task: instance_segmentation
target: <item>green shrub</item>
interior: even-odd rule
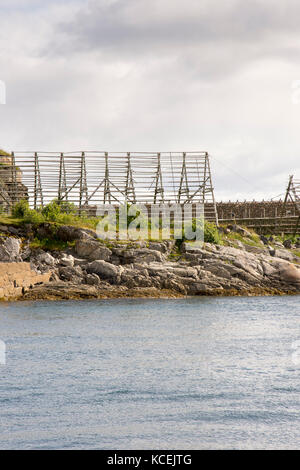
[[[12,213],[13,217],[18,218],[24,218],[25,214],[30,210],[28,201],[24,199],[18,202],[13,206]]]
[[[204,229],[203,226],[203,219],[197,219],[193,218],[191,223],[192,225],[192,230],[195,231],[197,227],[199,230],[203,229],[204,231],[203,235],[204,239],[203,241],[207,243],[220,244],[222,243],[222,239],[219,233],[217,226],[213,223],[209,222],[205,220],[204,223]],[[182,242],[187,241],[187,240],[184,234],[183,235],[182,239],[176,240],[176,245],[179,249],[182,243]],[[193,243],[192,239],[190,243]]]
[[[24,222],[29,223],[35,224],[39,224],[45,221],[45,219],[42,214],[42,213],[36,210],[32,209],[28,209],[28,211],[24,214],[23,219]]]
[[[75,204],[68,201],[63,200],[61,201],[56,200],[57,203],[60,207],[60,212],[66,214],[71,214],[75,215],[78,212],[76,207]],[[81,213],[81,216],[83,216],[83,213]]]
[[[218,230],[217,226],[213,223],[206,221],[205,220],[204,227],[204,242],[216,244],[220,244],[221,242],[221,237]]]
[[[54,239],[56,238],[44,238],[40,239],[38,238],[34,238],[30,243],[30,248],[35,249],[40,248],[44,250],[48,250],[52,251],[54,250],[58,251],[65,250],[70,247],[74,246],[75,242],[66,242],[59,240]]]
[[[78,218],[76,205],[67,201],[60,201],[56,199],[49,203],[43,208],[41,212],[46,221],[49,221],[63,223],[74,223]]]
[[[194,232],[196,228],[204,230],[204,242],[208,243],[219,244],[221,243],[221,237],[217,227],[215,223],[209,222],[206,220],[193,218],[192,225]],[[203,226],[203,221],[204,223],[204,229]]]
[[[57,200],[54,200],[48,204],[44,207],[43,208],[41,212],[45,219],[45,220],[50,221],[57,222],[59,221],[59,217],[61,213],[61,209],[60,205]]]

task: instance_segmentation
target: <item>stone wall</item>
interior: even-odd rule
[[[29,262],[0,262],[0,300],[7,300],[17,298],[29,289],[38,284],[48,282],[51,275],[51,273],[39,274],[32,270]]]

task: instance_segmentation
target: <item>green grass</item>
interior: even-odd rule
[[[35,249],[40,248],[46,251],[48,250],[51,251],[62,251],[74,246],[76,242],[64,242],[59,240],[53,239],[44,238],[42,239],[35,238],[30,244],[30,249]]]
[[[7,215],[3,214],[0,214],[0,225],[15,225],[19,226],[23,224],[24,223],[23,219]]]
[[[96,230],[98,224],[103,217],[89,217],[83,213],[79,216],[75,205],[66,201],[62,201],[54,200],[42,208],[35,210],[29,207],[28,201],[22,200],[15,204],[11,216],[0,214],[0,224],[7,225],[21,226],[27,223],[32,224],[34,228],[45,222],[58,226],[63,225],[69,225],[80,228]],[[205,221],[204,226],[204,243],[212,243],[216,245],[230,245],[230,243],[241,242],[246,245],[262,248],[263,246],[258,234],[246,227],[241,227],[248,231],[248,236],[244,236],[237,232],[229,232],[228,234],[220,233],[215,224]],[[55,239],[55,229],[54,231],[53,240],[43,240],[32,242],[39,246],[42,244],[46,247],[54,246],[57,242]],[[128,247],[133,240],[101,240],[109,246],[113,243],[123,244]],[[278,235],[273,239],[282,242],[287,239],[291,239],[295,242],[295,237],[288,236],[282,237]],[[194,231],[197,224],[203,224],[204,221],[193,219],[192,226]],[[181,240],[176,240],[176,246],[180,248],[181,243],[186,240],[184,236]],[[174,233],[174,228],[170,227],[170,239],[173,239]],[[151,236],[151,228],[148,224],[148,235]],[[129,216],[126,223],[130,223],[133,216]],[[148,238],[148,241],[162,241]],[[63,249],[64,247],[59,248],[59,245],[57,249]],[[221,226],[226,228],[226,224]],[[119,228],[117,224],[117,233]]]
[[[75,216],[69,217],[67,213],[65,217],[63,216],[59,218],[59,221],[53,223],[57,223],[59,225],[70,225],[82,228],[94,229],[95,230],[100,219],[98,218],[90,218]],[[50,220],[49,222],[46,218],[37,216],[30,215],[30,217],[23,217],[25,218],[11,216],[2,214],[0,216],[0,225],[12,225],[21,226],[27,223],[31,223],[34,225],[39,225],[42,223],[47,222],[52,223]]]
[[[83,228],[96,229],[97,225],[101,219],[100,217],[88,217],[84,214],[78,215],[74,205],[66,202],[60,204],[56,199],[42,208],[35,210],[29,207],[28,201],[24,200],[20,200],[13,208],[12,213],[12,217],[6,216],[6,223],[13,223],[13,221],[19,224],[26,223],[31,223],[34,225],[38,225],[45,222],[52,223],[52,222],[61,225],[70,225]]]
[[[253,246],[257,246],[261,247],[262,245],[258,241],[251,239],[247,237],[243,237],[241,234],[233,232],[229,233],[224,238],[228,240],[235,241],[240,241],[245,244],[247,244]]]
[[[227,240],[232,241],[240,241],[244,244],[257,247],[262,248],[262,244],[259,235],[254,232],[253,230],[250,230],[245,227],[242,228],[245,228],[251,235],[248,237],[244,236],[239,233],[235,232],[231,232],[228,234],[224,234],[222,237],[225,242]]]
[[[45,222],[50,223],[54,223],[58,225],[71,225],[77,227],[91,229],[95,230],[102,217],[88,217],[83,213],[79,216],[75,205],[66,201],[62,201],[54,200],[45,206],[35,210],[30,208],[27,200],[21,200],[13,206],[12,217],[3,218],[3,223],[16,223],[20,225],[23,223],[30,223],[37,226]],[[204,224],[204,241],[208,243],[222,244],[222,239],[215,224],[205,221]],[[200,223],[200,229],[203,222],[202,220],[193,219],[192,224],[193,231]],[[151,234],[151,227],[148,223],[146,238]],[[134,216],[127,216],[127,224],[129,225]],[[170,237],[172,240],[172,236],[174,233],[174,228],[170,227]],[[119,232],[119,228],[117,223],[117,232]],[[184,235],[181,242],[185,240]],[[118,242],[122,242],[122,240],[118,240]],[[153,238],[151,241],[155,241]]]

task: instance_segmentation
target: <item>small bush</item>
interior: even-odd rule
[[[59,201],[55,199],[48,204],[43,208],[41,212],[43,216],[46,221],[62,223],[69,223],[71,224],[76,222],[79,217],[77,214],[77,210],[76,205],[67,201]]]
[[[205,221],[204,226],[204,241],[208,243],[219,244],[221,243],[221,237],[218,230],[217,226],[213,223],[212,223]]]
[[[201,230],[202,228],[204,231],[204,242],[208,243],[219,244],[221,243],[221,237],[217,227],[214,223],[204,220],[204,229],[203,226],[203,219],[193,219],[192,225],[194,231],[197,228]]]
[[[74,246],[75,242],[65,242],[60,240],[45,238],[41,239],[37,238],[35,238],[31,241],[30,246],[30,248],[35,249],[40,248],[47,251],[47,250],[54,251],[52,250],[59,251],[66,250],[67,248],[72,247]]]
[[[57,203],[60,207],[60,212],[66,214],[73,214],[73,215],[77,214],[77,209],[74,203],[72,203],[68,201],[63,200],[61,201],[56,201]],[[81,216],[83,216],[83,212],[82,211]]]
[[[29,209],[25,214],[23,218],[24,222],[29,223],[35,224],[39,224],[45,221],[45,219],[42,214],[41,212],[31,209]]]
[[[203,220],[201,219],[197,219],[193,218],[192,223],[192,230],[196,232],[196,228],[200,230],[204,230],[203,236],[204,238],[203,242],[217,244],[222,244],[222,239],[219,233],[217,226],[213,223],[206,221],[204,221],[204,228],[203,225]],[[183,241],[187,241],[186,237],[184,235],[183,238],[178,240],[176,240],[176,245],[179,249]]]
[[[13,206],[12,213],[13,217],[18,218],[24,218],[27,212],[30,210],[28,201],[26,200],[22,200],[18,202]]]
[[[57,222],[61,213],[61,208],[57,200],[54,200],[48,204],[43,208],[41,212],[44,217],[47,221],[50,221]]]

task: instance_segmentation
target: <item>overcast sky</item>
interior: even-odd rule
[[[0,79],[7,84],[7,103],[0,106],[0,146],[8,150],[71,151],[76,150],[139,151],[170,151],[207,150],[210,155],[217,200],[263,198],[268,199],[284,192],[289,174],[300,174],[300,96],[297,92],[297,82],[300,78],[300,3],[295,0],[250,0],[90,0],[0,0]]]

